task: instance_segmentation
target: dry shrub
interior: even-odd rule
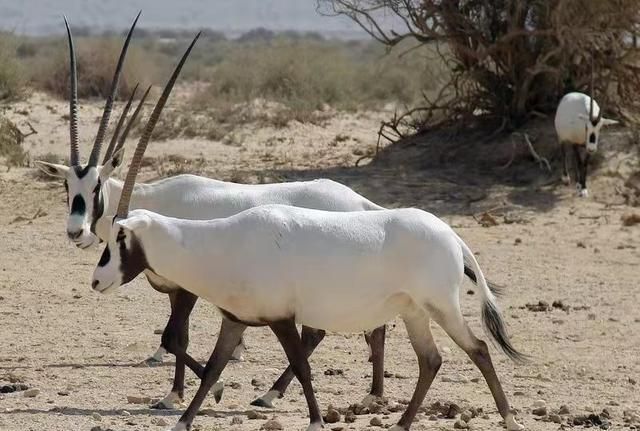
[[[25,85],[24,72],[17,61],[14,43],[12,36],[7,34],[0,34],[0,101],[6,102],[16,100],[25,95]]]
[[[615,110],[627,116],[629,109],[640,110],[636,95],[640,87],[639,61],[636,40],[640,26],[640,11],[636,0],[603,0],[586,2],[582,0],[526,0],[486,2],[477,1],[333,0],[318,0],[321,12],[348,16],[386,47],[393,47],[408,40],[434,46],[448,70],[447,79],[435,97],[426,97],[421,107],[390,122],[390,129],[398,136],[403,136],[398,126],[405,125],[413,131],[442,122],[466,124],[479,118],[498,125],[500,130],[519,127],[536,113],[552,113],[562,95],[570,91],[589,92],[593,64],[595,79],[595,96],[608,111]],[[379,24],[390,17],[398,25],[392,27]]]
[[[29,154],[22,147],[25,136],[13,122],[6,118],[0,118],[0,157],[4,157],[6,165],[10,168],[14,166],[24,166],[28,163]]]
[[[76,43],[77,68],[78,72],[78,97],[83,98],[95,97],[106,98],[109,92],[114,71],[123,41],[118,38],[81,38]],[[57,97],[68,98],[69,86],[69,54],[66,44],[57,43],[46,57],[39,58],[41,63],[32,73],[32,80],[37,87]],[[130,45],[123,71],[119,82],[118,97],[123,99],[129,97],[136,84],[140,83],[143,88],[153,82],[154,70],[154,65],[140,48]]]

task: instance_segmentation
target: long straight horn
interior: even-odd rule
[[[152,86],[150,85],[145,92],[140,100],[136,109],[130,118],[128,122],[122,135],[119,137],[118,142],[114,150],[115,153],[120,150],[124,145],[131,129],[134,124],[148,95]]]
[[[129,204],[138,171],[140,167],[145,150],[154,128],[165,105],[173,87],[186,60],[201,33],[199,32],[195,37],[185,52],[166,85],[147,123],[136,148],[126,177],[116,215],[117,217],[122,218],[127,217]]]
[[[63,16],[66,28],[68,40],[70,59],[70,82],[69,105],[70,129],[70,165],[75,166],[79,164],[78,128],[78,106],[77,83],[77,73],[76,58],[73,40],[68,22],[66,16]]]
[[[590,104],[589,119],[593,125],[597,124],[597,122],[593,115],[594,111],[594,61],[593,54],[592,52],[591,61],[591,71],[590,94]]]
[[[97,165],[102,143],[103,142],[112,109],[113,103],[117,94],[119,81],[132,33],[141,14],[141,10],[136,17],[128,33],[120,54],[112,82],[109,96],[106,101],[103,113],[94,144],[89,160],[89,165],[93,167]]]
[[[107,162],[114,152],[119,135],[121,129],[127,116],[136,93],[138,88],[139,84],[136,84],[126,105],[121,114],[119,118],[111,140],[108,146],[103,159],[102,163],[103,165]]]

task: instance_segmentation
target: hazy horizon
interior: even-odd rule
[[[327,17],[316,13],[316,0],[183,0],[179,1],[155,0],[134,0],[125,2],[113,0],[32,0],[0,0],[0,30],[35,36],[63,34],[62,15],[66,15],[74,28],[84,27],[92,29],[94,33],[125,30],[140,9],[143,13],[138,25],[142,29],[185,29],[206,28],[222,32],[231,37],[259,27],[275,31],[293,30],[303,32],[316,32],[326,37],[349,38],[363,39],[369,37],[356,24],[344,17]]]

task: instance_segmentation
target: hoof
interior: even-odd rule
[[[243,342],[241,342],[234,350],[230,359],[230,360],[235,361],[244,361],[243,354],[246,349],[245,346]]]
[[[250,403],[251,405],[264,408],[274,408],[273,404],[273,400],[282,397],[279,391],[271,389],[266,393],[264,395]]]
[[[221,401],[224,389],[224,381],[220,380],[214,384],[212,388],[213,393],[216,403],[218,403]]]
[[[192,428],[191,427],[190,425],[187,425],[182,422],[178,422],[174,427],[166,431],[188,431]]]
[[[155,367],[160,365],[164,362],[160,359],[158,359],[152,356],[146,359],[137,365],[140,367]]]
[[[177,393],[171,392],[164,398],[156,403],[152,404],[150,407],[151,409],[164,410],[174,410],[181,406],[183,402],[182,398],[177,395]]]
[[[571,181],[569,176],[567,175],[562,175],[561,178],[562,183],[569,186]]]
[[[320,422],[315,422],[317,423],[312,423],[308,426],[306,431],[319,431],[323,429],[323,424]]]
[[[525,429],[526,428],[522,425],[516,422],[514,415],[511,413],[506,416],[505,421],[506,426],[508,431],[521,431]]]
[[[250,403],[250,405],[263,408],[267,408],[272,409],[274,408],[273,404],[269,401],[265,400],[262,398],[258,398],[256,399]]]
[[[407,431],[404,428],[396,424],[389,428],[387,429],[390,431]]]
[[[579,197],[584,198],[588,198],[589,195],[588,190],[589,189],[581,189],[578,194]]]

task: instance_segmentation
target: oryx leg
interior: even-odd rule
[[[559,142],[561,152],[562,164],[562,174],[561,178],[563,183],[567,185],[571,184],[571,180],[569,172],[569,167],[570,161],[567,152],[568,151],[566,142]]]
[[[370,357],[369,359],[372,363],[372,384],[369,394],[363,399],[362,404],[367,405],[383,396],[384,388],[384,350],[385,342],[386,324],[375,329],[370,334],[364,335],[370,348]]]
[[[282,397],[288,386],[295,376],[291,365],[290,364],[282,374],[271,387],[268,392],[263,395],[252,402],[251,405],[268,408],[272,408],[274,407],[272,403],[274,399]],[[321,330],[317,330],[306,326],[302,326],[302,342],[307,357],[309,357],[325,336],[325,331]]]
[[[222,372],[229,361],[234,350],[237,346],[240,339],[247,326],[243,324],[225,318],[223,319],[217,342],[213,352],[204,369],[200,386],[193,399],[172,431],[180,431],[189,430],[194,419],[211,388],[218,380]]]
[[[409,429],[441,365],[442,361],[441,357],[434,342],[430,327],[430,320],[428,314],[423,310],[417,308],[409,314],[402,316],[407,330],[411,344],[417,356],[419,369],[419,377],[412,397],[406,409],[397,424],[388,429],[391,431],[405,431]]]
[[[293,319],[288,319],[282,321],[271,323],[270,327],[280,342],[286,354],[295,375],[301,384],[308,405],[310,422],[307,431],[315,431],[320,430],[323,426],[323,422],[320,411],[313,390],[311,382],[311,373],[306,351],[298,332]]]
[[[460,309],[459,304],[453,304],[448,310],[443,310],[437,315],[433,315],[437,322],[454,341],[459,346],[463,349],[482,373],[488,385],[493,397],[500,415],[504,418],[508,431],[518,431],[525,428],[516,422],[514,414],[510,409],[509,403],[493,366],[487,345],[485,342],[475,337],[468,326],[464,318]]]

